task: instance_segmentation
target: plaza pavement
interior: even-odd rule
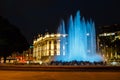
[[[120,66],[116,67],[115,65],[115,67],[107,66],[48,66],[32,65],[11,65],[1,64],[0,67],[0,80],[120,80]]]
[[[0,80],[120,80],[120,72],[48,72],[42,71],[44,72],[34,71],[0,71]]]

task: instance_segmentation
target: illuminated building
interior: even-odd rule
[[[21,53],[17,52],[13,52],[10,57],[9,55],[6,59],[6,63],[26,63],[28,60],[28,62],[33,61],[33,53],[32,55],[33,49],[31,45],[30,48],[28,50],[24,51]],[[4,58],[2,56],[1,60],[3,64],[4,61]]]
[[[34,39],[33,44],[34,48],[33,46],[33,56],[34,60],[39,61],[48,61],[53,60],[51,59],[55,56],[59,56],[60,54],[60,37],[65,37],[68,35],[64,34],[47,34],[49,33],[45,34],[45,36],[40,35],[39,34],[37,39]]]
[[[98,51],[104,58],[104,60],[108,62],[112,60],[116,61],[120,61],[120,45],[119,47],[120,43],[120,25],[114,24],[116,25],[102,27],[101,29],[102,29],[100,34],[98,35],[97,39]]]

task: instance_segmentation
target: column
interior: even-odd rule
[[[49,56],[49,41],[47,41],[47,56]]]
[[[41,48],[42,46],[40,44],[39,51],[40,49],[39,56],[40,54],[40,58],[41,60],[41,55],[42,57],[41,52]]]
[[[60,40],[57,40],[57,45],[56,43],[57,47],[57,55],[60,55]]]
[[[41,58],[40,48],[40,44],[38,44],[38,55],[39,61]]]
[[[43,56],[46,56],[45,51],[45,42],[43,45]]]
[[[54,54],[54,40],[51,40],[51,56],[55,55]]]
[[[37,45],[36,49],[35,53],[36,51],[36,60],[38,60],[38,45]]]

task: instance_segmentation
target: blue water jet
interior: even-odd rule
[[[87,21],[85,21],[84,17],[82,18],[81,19],[80,12],[79,10],[76,14],[77,15],[73,18],[72,14],[69,19],[67,27],[68,27],[68,30],[65,30],[65,26],[66,28],[64,21],[62,20],[59,27],[58,32],[58,33],[63,34],[67,34],[67,37],[60,37],[60,53],[61,55],[56,57],[56,60],[58,61],[62,60],[60,61],[74,61],[72,60],[81,61],[87,61],[92,62],[96,61],[97,62],[102,61],[102,57],[98,54],[97,55],[96,48],[96,39],[95,26],[94,22],[91,21],[93,20]]]

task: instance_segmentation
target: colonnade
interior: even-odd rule
[[[40,41],[35,44],[34,43],[33,53],[33,57],[37,59],[35,60],[42,60],[40,59],[44,56],[51,56],[60,55],[60,40],[55,38],[56,39],[52,38],[54,39],[48,39],[41,41]]]

